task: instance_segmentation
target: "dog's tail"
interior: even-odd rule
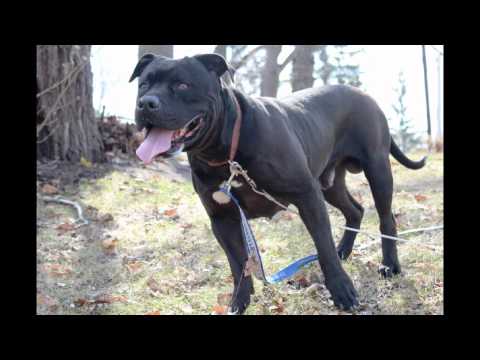
[[[407,168],[416,170],[421,168],[425,166],[427,157],[426,155],[422,160],[418,161],[413,161],[406,157],[406,155],[402,152],[398,146],[394,141],[392,137],[391,140],[390,152],[395,159]]]

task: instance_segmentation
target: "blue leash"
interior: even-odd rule
[[[236,205],[239,211],[241,219],[242,236],[244,241],[244,245],[248,255],[248,260],[246,264],[245,275],[247,276],[253,273],[256,278],[270,284],[277,283],[292,276],[300,270],[304,266],[318,259],[318,255],[312,255],[299,259],[271,276],[266,276],[258,247],[254,235],[243,211],[237,200],[226,185],[220,188],[221,193],[222,192],[230,198]]]

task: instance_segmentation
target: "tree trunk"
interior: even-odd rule
[[[94,112],[92,96],[93,89],[90,62],[91,45],[38,45],[37,50],[36,72],[37,86],[37,158],[42,158],[64,160],[76,162],[83,157],[90,161],[97,162],[104,161],[103,144]]]
[[[319,57],[323,64],[320,70],[320,79],[322,80],[323,84],[324,85],[325,85],[329,84],[329,80],[331,75],[334,70],[334,66],[333,65],[329,63],[329,57],[327,51],[327,46],[329,45],[322,45],[318,48],[320,49],[319,53]]]
[[[139,45],[139,58],[145,54],[148,53],[152,53],[156,55],[160,55],[165,56],[171,58],[173,58],[173,45]]]
[[[295,48],[295,53],[293,58],[292,67],[291,83],[293,92],[303,89],[312,87],[314,83],[313,71],[314,69],[314,60],[313,51],[315,50],[313,46],[309,45],[297,45]]]
[[[278,57],[282,49],[282,45],[266,45],[266,58],[264,67],[262,71],[261,88],[261,96],[276,97],[278,89],[279,84],[279,80],[280,68],[278,64]]]
[[[214,53],[216,53],[222,56],[226,59],[227,57],[227,53],[226,55],[228,45],[217,45],[215,48]]]
[[[424,78],[425,92],[426,102],[427,122],[428,144],[430,150],[432,144],[431,129],[430,109],[429,102],[428,76],[426,55],[425,46],[426,45],[422,45],[422,56],[423,64]]]
[[[443,94],[442,90],[443,84],[443,78],[442,65],[443,58],[438,54],[437,61],[437,74],[438,78],[437,95],[437,139],[443,139],[443,111],[442,113],[443,105]]]

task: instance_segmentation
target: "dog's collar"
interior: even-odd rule
[[[237,115],[234,126],[232,134],[232,138],[230,148],[229,159],[222,161],[215,161],[213,160],[207,161],[207,165],[214,167],[222,166],[228,163],[228,161],[233,161],[235,157],[238,148],[242,118],[242,114],[240,106],[237,99],[235,95],[233,95],[234,103],[235,101]]]

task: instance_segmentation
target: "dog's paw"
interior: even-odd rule
[[[247,301],[234,301],[231,305],[228,310],[228,315],[243,315],[246,310],[250,302],[249,300]]]
[[[337,307],[343,310],[352,310],[359,306],[359,303],[357,299],[358,294],[352,282],[348,276],[344,273],[325,280],[325,284],[331,295],[334,303]]]
[[[378,273],[382,275],[383,278],[390,278],[401,273],[401,269],[400,264],[397,262],[388,265],[384,264],[381,264],[378,269]]]

